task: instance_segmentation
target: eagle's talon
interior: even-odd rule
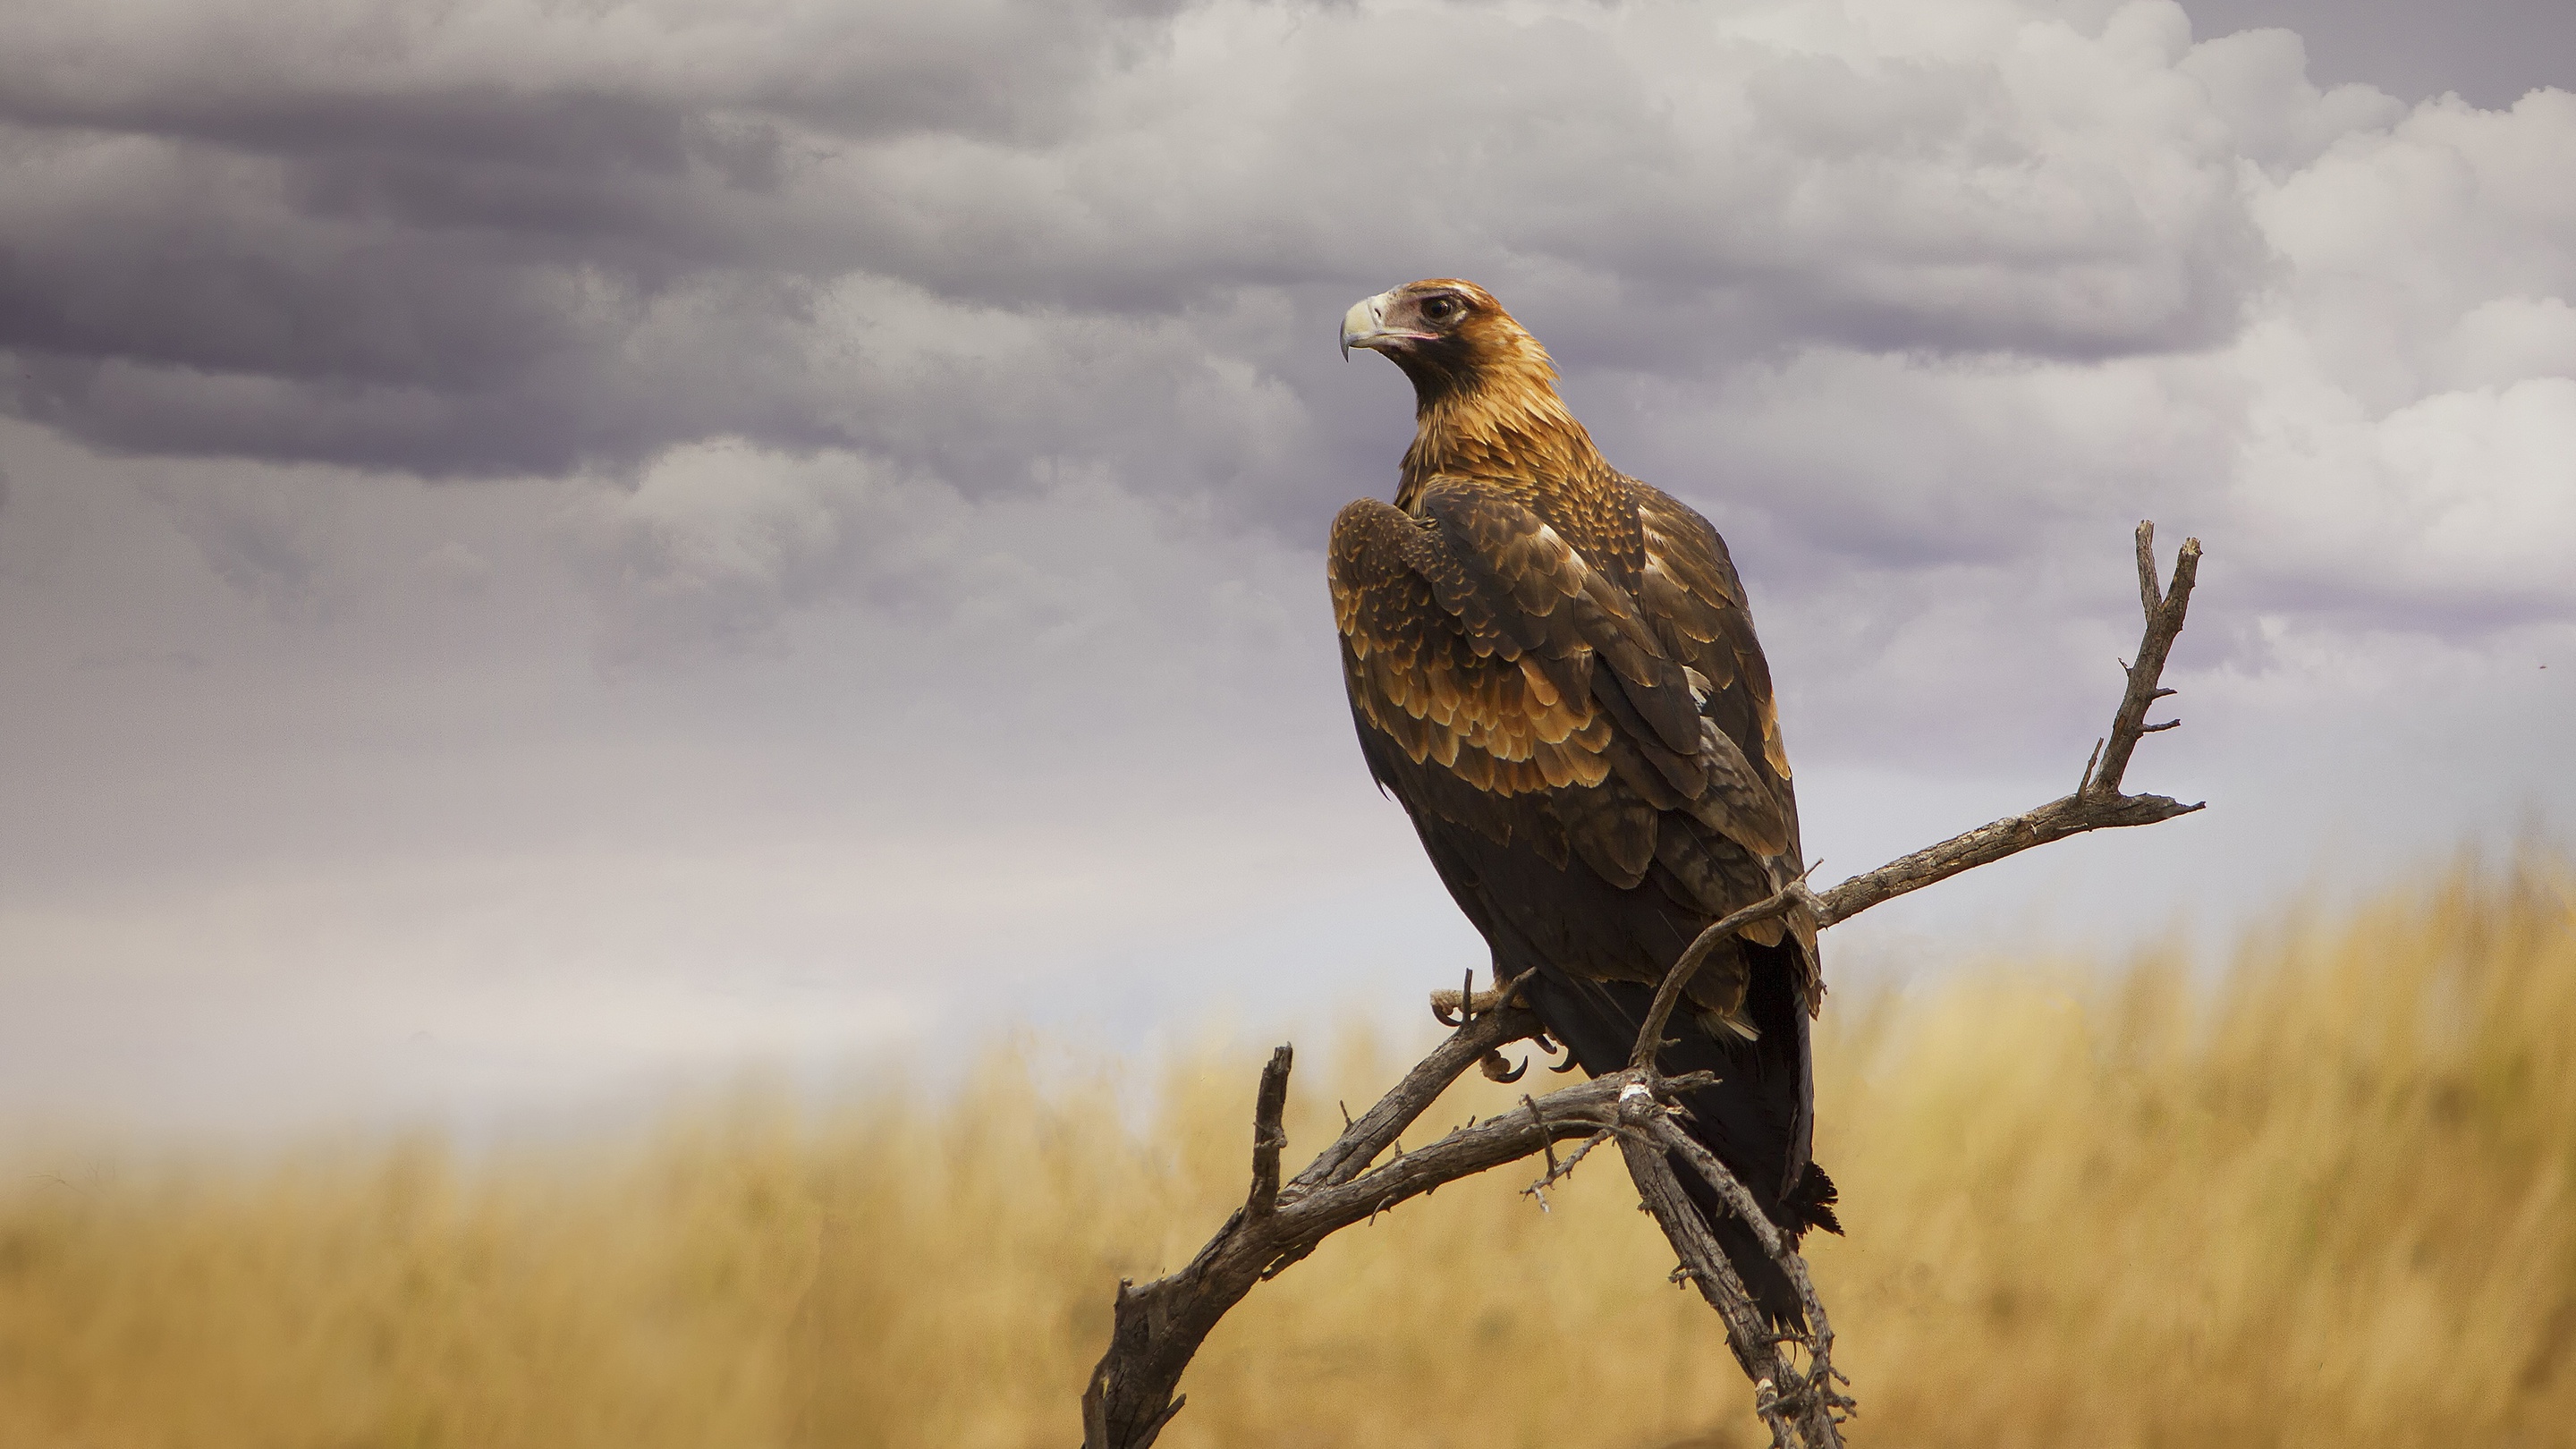
[[[1496,1050],[1489,1050],[1480,1061],[1480,1068],[1487,1079],[1500,1083],[1513,1083],[1522,1079],[1528,1068],[1528,1059],[1524,1058],[1518,1065],[1512,1065]]]

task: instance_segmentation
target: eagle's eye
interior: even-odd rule
[[[1437,323],[1450,321],[1464,310],[1462,302],[1453,296],[1437,294],[1421,303],[1421,312],[1427,320]]]

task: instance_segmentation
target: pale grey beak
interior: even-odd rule
[[[1382,293],[1359,301],[1346,311],[1340,329],[1340,347],[1345,360],[1354,347],[1381,351],[1388,342],[1435,340],[1430,333],[1387,327],[1384,320],[1389,294]]]

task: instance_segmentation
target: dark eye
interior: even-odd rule
[[[1455,297],[1442,295],[1426,299],[1421,306],[1421,310],[1426,319],[1435,322],[1447,322],[1463,312],[1463,304]]]

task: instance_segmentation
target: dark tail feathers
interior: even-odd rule
[[[1771,1325],[1804,1331],[1807,1325],[1803,1307],[1787,1274],[1766,1252],[1750,1226],[1721,1202],[1716,1192],[1694,1168],[1675,1157],[1671,1165],[1687,1193],[1709,1223],[1714,1237]],[[1810,1162],[1783,1207],[1783,1214],[1793,1220],[1779,1225],[1794,1245],[1810,1226],[1840,1235],[1842,1230],[1832,1208],[1838,1191],[1823,1169]]]

